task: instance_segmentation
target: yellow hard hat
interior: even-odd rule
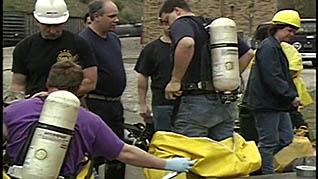
[[[300,17],[297,11],[293,10],[284,10],[277,12],[274,16],[271,23],[276,24],[288,24],[296,27],[299,28],[301,27],[300,22]]]

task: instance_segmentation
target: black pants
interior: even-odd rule
[[[308,128],[308,123],[304,120],[302,115],[301,113],[297,111],[297,108],[293,108],[292,111],[289,112],[291,121],[292,122],[293,128],[299,129],[298,128],[301,126],[307,126]]]
[[[239,108],[239,114],[240,130],[240,134],[244,139],[248,141],[253,140],[257,143],[258,143],[258,135],[255,126],[255,122],[253,117],[249,110],[247,109],[245,105],[240,105]]]
[[[240,129],[240,133],[242,137],[244,137],[245,140],[253,140],[257,142],[258,142],[258,136],[255,128],[255,124],[254,119],[252,115],[246,107],[245,105],[240,105],[239,108],[239,113]],[[302,115],[301,113],[297,111],[297,108],[293,108],[289,113],[293,128],[299,129],[298,128],[301,126],[307,126],[308,128],[308,123],[304,120]]]
[[[92,99],[86,98],[86,102],[88,107],[90,111],[100,116],[104,122],[108,125],[119,138],[124,141],[124,126],[123,107],[120,101],[110,102],[96,99]],[[96,171],[98,172],[98,167],[103,164],[106,163],[105,174],[105,179],[124,179],[125,177],[125,164],[120,162],[116,160],[112,161],[106,161],[104,158],[100,157],[96,157],[92,160],[94,160],[94,164],[93,165]]]

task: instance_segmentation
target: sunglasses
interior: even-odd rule
[[[169,25],[169,23],[166,19],[165,21],[161,19],[159,19],[159,24],[162,25]]]

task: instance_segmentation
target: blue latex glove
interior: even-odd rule
[[[166,162],[165,169],[168,170],[176,171],[180,173],[183,172],[187,172],[191,169],[195,162],[195,160],[191,160],[187,158],[173,158],[175,159],[170,159],[166,160]]]

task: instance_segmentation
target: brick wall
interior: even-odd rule
[[[268,21],[272,18],[273,14],[277,11],[277,5],[276,0],[186,0],[189,4],[192,11],[197,15],[201,15],[207,17],[213,18],[224,17],[232,18],[236,23],[238,31],[243,33],[245,41],[248,41],[250,37],[254,32],[258,24]],[[161,29],[159,29],[158,22],[158,14],[161,6],[165,0],[144,0],[143,32],[144,30],[142,43],[146,44],[159,37],[161,33]]]

